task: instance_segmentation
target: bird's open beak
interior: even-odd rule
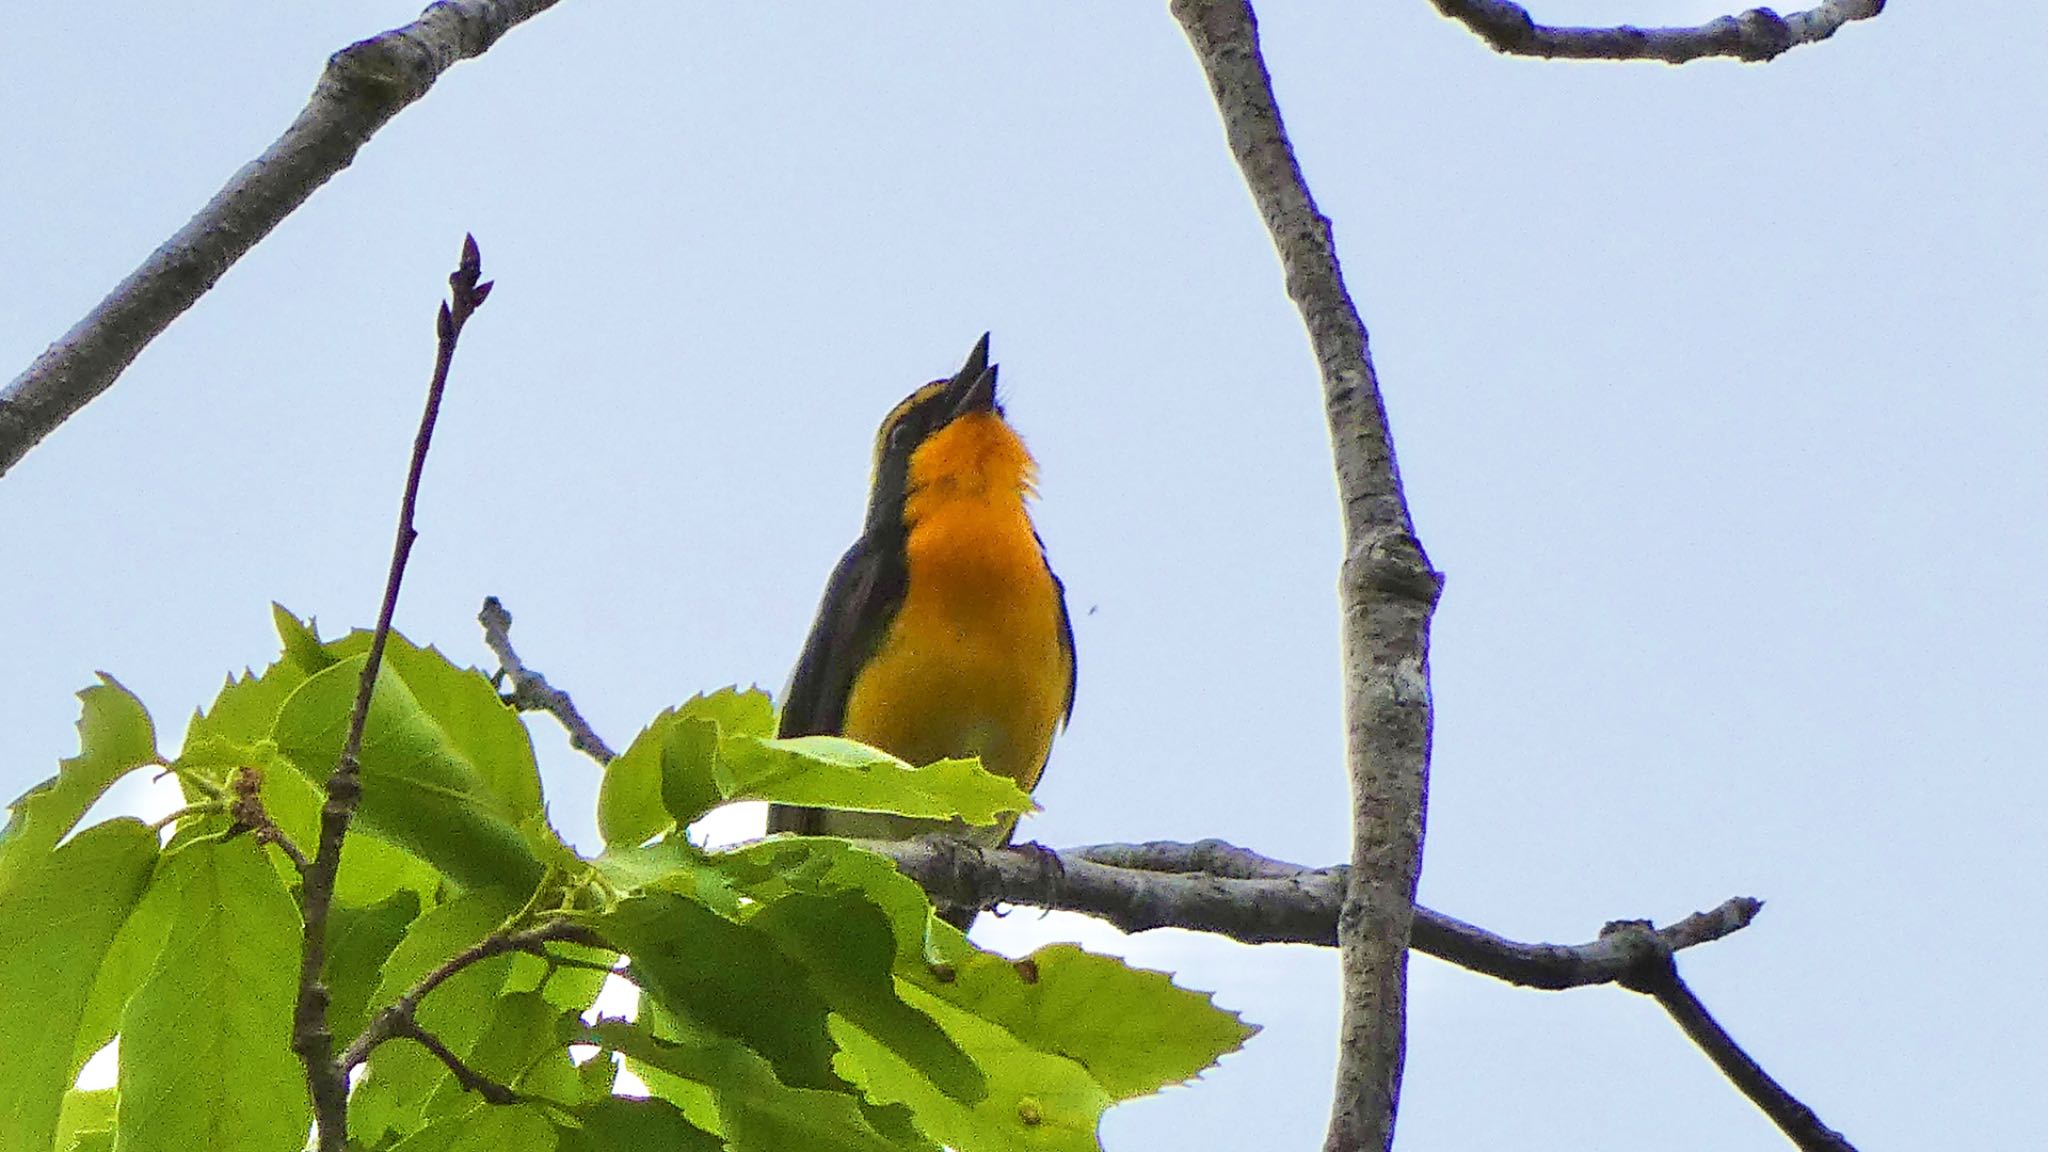
[[[989,335],[985,332],[972,351],[965,365],[948,383],[947,391],[952,400],[949,417],[956,418],[971,412],[995,410],[997,367],[988,363]]]

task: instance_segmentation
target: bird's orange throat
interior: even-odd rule
[[[1038,583],[1025,574],[1042,572],[1044,561],[1025,506],[1035,494],[1036,464],[1023,442],[1000,415],[989,411],[963,415],[930,437],[910,457],[904,519],[908,529],[907,551],[911,569],[939,576],[947,570],[957,571],[962,580],[983,581],[993,577],[996,586]]]

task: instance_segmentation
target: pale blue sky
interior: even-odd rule
[[[93,404],[0,481],[0,793],[25,789],[73,749],[74,690],[105,668],[156,711],[167,744],[228,670],[271,658],[270,599],[338,628],[371,622],[432,341],[431,315],[464,230],[476,233],[499,291],[468,333],[430,467],[400,628],[467,661],[487,661],[472,616],[485,593],[506,598],[523,653],[577,698],[615,745],[667,703],[732,680],[780,687],[831,564],[859,527],[873,425],[991,328],[1012,414],[1044,465],[1040,527],[1070,591],[1081,661],[1078,707],[1024,833],[1051,844],[1214,835],[1308,864],[1346,853],[1335,646],[1336,511],[1312,360],[1190,54],[1162,4],[728,6],[565,0],[401,115]],[[1766,1067],[1864,1149],[2027,1146],[2048,1056],[2042,761],[2048,313],[2046,8],[1971,0],[1909,5],[1768,65],[1570,65],[1500,59],[1421,0],[1264,6],[1264,32],[1284,112],[1370,328],[1421,538],[1448,579],[1433,647],[1439,717],[1424,901],[1517,938],[1583,941],[1611,917],[1673,918],[1742,893],[1770,902],[1752,929],[1682,959],[1695,988]],[[412,17],[417,4],[120,3],[0,11],[0,365],[17,372],[291,120],[328,51]],[[1538,995],[1419,959],[1401,1145],[1413,1149],[1780,1149],[1782,1140],[1647,1001],[1610,988]],[[1317,1147],[1326,1118],[1337,990],[1332,956],[1158,932],[1127,946],[1267,1028],[1203,1082],[1110,1114],[1109,1149]],[[539,724],[556,821],[588,843],[596,773]],[[1554,21],[1693,22],[1725,10],[1700,0],[1556,1],[1537,10]],[[1092,928],[1021,912],[982,932],[1010,949]]]

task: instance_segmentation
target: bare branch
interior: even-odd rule
[[[451,299],[439,309],[437,355],[403,493],[392,557],[378,619],[360,678],[342,752],[327,782],[316,853],[304,872],[301,901],[304,919],[302,963],[293,1033],[294,1048],[305,1064],[320,1152],[345,1152],[347,1074],[332,1056],[333,1039],[328,1027],[328,991],[321,980],[326,958],[326,929],[345,835],[361,796],[360,759],[363,735],[408,558],[418,534],[414,522],[418,491],[452,360],[463,325],[487,297],[492,284],[480,281],[480,256],[473,237],[466,237],[458,269],[450,277]]]
[[[1744,1094],[1763,1111],[1802,1152],[1856,1152],[1844,1136],[1825,1125],[1816,1114],[1777,1083],[1723,1029],[1679,975],[1670,952],[1642,921],[1624,921],[1609,925],[1602,937],[1635,936],[1646,956],[1624,985],[1655,998],[1687,1035]]]
[[[1033,845],[988,850],[942,837],[910,841],[856,841],[860,847],[888,858],[945,904],[982,907],[999,902],[1089,914],[1131,933],[1164,926],[1211,933],[1251,944],[1281,942],[1336,945],[1347,867],[1318,869],[1277,861],[1218,840],[1099,845],[1056,851]],[[1849,1143],[1773,1080],[1727,1036],[1678,976],[1673,956],[1681,950],[1722,939],[1748,926],[1763,908],[1755,898],[1737,897],[1660,929],[1643,920],[1612,921],[1592,941],[1575,945],[1516,942],[1419,905],[1414,908],[1410,946],[1417,952],[1519,986],[1554,991],[1612,983],[1655,998],[1717,1066],[1805,1152],[1855,1152]]]
[[[595,733],[566,692],[553,687],[543,675],[525,666],[513,648],[508,634],[513,617],[496,596],[486,598],[478,617],[488,646],[500,662],[501,674],[513,687],[504,700],[513,707],[523,711],[545,711],[554,716],[567,732],[571,745],[604,766],[617,757],[616,753]]]
[[[1259,47],[1255,17],[1245,0],[1173,0],[1172,8],[1208,78],[1230,146],[1279,254],[1288,292],[1300,312],[1320,370],[1344,524],[1344,559],[1339,582],[1347,760],[1352,802],[1352,867],[1339,928],[1343,990],[1339,1063],[1327,1152],[1377,1152],[1391,1147],[1405,1048],[1406,955],[1423,837],[1432,716],[1427,656],[1430,617],[1442,586],[1413,532],[1363,322],[1346,290],[1328,222],[1318,211],[1293,154]]]
[[[1558,59],[1655,60],[1675,65],[1709,57],[1730,57],[1753,63],[1771,60],[1792,48],[1828,39],[1846,23],[1875,17],[1883,11],[1885,0],[1830,0],[1804,11],[1781,17],[1769,8],[1757,8],[1692,27],[1563,27],[1538,24],[1524,6],[1504,0],[1432,0],[1439,12],[1464,24],[1500,53]]]
[[[507,30],[552,6],[557,0],[440,0],[414,22],[344,48],[330,58],[305,109],[269,148],[231,177],[216,195],[91,311],[0,392],[0,476],[61,423],[108,388],[149,342],[201,297],[241,257],[330,178],[351,163],[360,147],[395,114],[424,95],[449,66],[487,51]]]
[[[1318,869],[1273,860],[1214,839],[1191,844],[1096,845],[1056,851],[1035,845],[985,850],[941,837],[910,841],[855,841],[864,849],[887,857],[944,903],[986,907],[997,902],[1089,914],[1130,933],[1167,926],[1224,936],[1245,943],[1296,943],[1334,947],[1349,868],[1342,865]],[[1504,982],[1548,991],[1624,981],[1644,965],[1689,947],[1718,940],[1748,926],[1762,908],[1761,901],[1740,896],[1663,928],[1636,933],[1607,930],[1596,940],[1576,945],[1516,942],[1424,907],[1415,907],[1411,945],[1417,951]],[[1221,862],[1216,872],[1196,865],[1204,860]],[[1246,877],[1250,860],[1260,874]]]

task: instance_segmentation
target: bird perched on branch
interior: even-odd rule
[[[1063,586],[1048,564],[1026,504],[1035,496],[1036,463],[1003,413],[985,333],[957,375],[919,388],[888,413],[878,433],[871,492],[864,530],[833,571],[784,698],[779,735],[834,734],[861,740],[918,765],[949,757],[979,756],[984,766],[1030,792],[1040,779],[1056,731],[1071,714],[1075,681],[1074,646]],[[987,846],[1006,844],[1014,831],[1014,817],[991,827],[971,827],[883,814],[819,810],[777,805],[770,809],[768,831],[898,840],[946,830]],[[978,909],[960,908],[941,912],[964,929]]]

